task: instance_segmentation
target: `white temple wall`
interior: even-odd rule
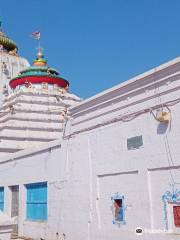
[[[150,183],[150,190],[152,198],[151,206],[152,208],[151,212],[152,216],[152,227],[155,229],[163,229],[165,225],[165,221],[164,219],[165,215],[164,206],[162,199],[162,196],[167,190],[172,192],[173,188],[172,180],[171,178],[171,174],[172,174],[175,181],[176,182],[174,190],[179,189],[180,181],[179,170],[180,172],[180,167],[178,166],[177,168],[169,170],[169,168],[166,169],[152,170],[149,173]],[[168,228],[170,232],[173,231],[177,233],[180,233],[180,229],[179,228],[175,228],[173,218],[173,214],[170,213],[171,210],[173,205],[177,205],[171,202],[170,201],[167,205],[167,214],[168,214],[167,218]]]
[[[150,110],[131,119],[118,119],[120,116],[150,108],[156,113],[154,106],[179,99],[179,79],[174,80],[174,76],[169,76],[167,72],[173,70],[174,74],[178,75],[180,60],[177,60],[178,69],[174,70],[174,64],[166,73],[166,80],[160,79],[162,86],[157,89],[157,83],[151,81],[139,79],[134,87],[127,85],[122,93],[123,86],[114,88],[83,102],[77,106],[70,109],[71,117],[67,122],[62,141],[56,141],[28,150],[9,155],[1,159],[0,168],[0,186],[5,186],[5,212],[10,214],[10,192],[8,187],[14,185],[20,185],[19,234],[29,237],[42,238],[49,240],[62,239],[65,233],[65,239],[72,240],[101,240],[135,239],[152,240],[172,240],[179,239],[179,228],[175,227],[172,213],[173,205],[179,205],[180,201],[175,194],[176,189],[180,191],[180,161],[180,123],[179,119],[180,113],[180,102],[175,102],[169,107],[172,117],[170,123],[161,123],[157,121]],[[42,182],[47,180],[48,186],[48,221],[45,223],[26,221],[26,191],[25,184]],[[113,219],[114,199],[117,195],[124,203],[123,220],[119,224]],[[139,136],[140,143],[139,147],[128,149],[126,140]],[[146,91],[149,84],[155,84],[151,94]],[[139,226],[143,232],[141,236],[135,234],[135,230]],[[117,99],[126,93],[131,98]],[[163,201],[163,195],[169,197],[167,201]],[[136,92],[134,96],[130,94],[130,90]],[[168,190],[170,195],[165,195]],[[158,77],[158,69],[156,76]]]
[[[57,156],[57,150],[49,151],[44,152],[44,153],[18,160],[8,162],[4,165],[1,166],[1,182],[5,188],[5,202],[4,211],[9,214],[11,213],[11,192],[9,189],[10,186],[19,185],[19,198],[20,196],[19,203],[19,235],[28,235],[29,232],[32,237],[45,236],[47,229],[46,230],[47,224],[45,223],[40,223],[36,222],[26,221],[26,189],[25,184],[31,183],[44,182],[52,183],[56,180],[57,182],[61,169],[60,171],[58,165],[63,163]],[[52,197],[49,195],[51,187],[48,185],[48,200]],[[51,210],[51,206],[52,205],[48,206],[49,211]],[[56,157],[53,156],[56,155]]]
[[[164,135],[157,135],[157,127],[158,123],[153,119],[147,120],[148,116],[143,116],[131,122],[120,124],[117,123],[110,127],[110,126],[93,131],[87,134],[82,134],[64,142],[60,148],[37,154],[7,163],[0,166],[1,175],[0,180],[1,185],[6,187],[14,185],[20,185],[20,202],[22,206],[19,213],[20,217],[19,231],[22,235],[34,237],[41,237],[47,239],[56,239],[56,232],[61,236],[64,232],[68,239],[86,239],[89,235],[89,239],[117,239],[121,236],[133,239],[137,237],[134,232],[137,227],[141,227],[145,231],[163,232],[165,227],[164,222],[164,214],[162,196],[167,190],[172,191],[171,181],[164,139]],[[25,221],[26,190],[24,184],[44,181],[48,181],[48,224]],[[126,224],[119,227],[112,223],[113,218],[112,213],[112,204],[111,197],[117,192],[124,195],[126,207],[125,216]],[[143,136],[143,147],[135,150],[127,150],[126,141],[129,136],[141,135]],[[173,155],[174,164],[177,169],[173,170],[173,175],[176,182],[180,182],[178,156],[179,158],[180,149],[174,146]],[[177,239],[173,236],[161,234],[148,235],[150,240],[154,236],[158,239]],[[179,136],[179,132],[178,135],[172,137],[168,134],[170,144],[174,145]],[[6,211],[11,207],[7,200]],[[141,129],[136,128],[137,124],[141,124]],[[174,121],[173,126],[178,126],[178,118],[176,125]],[[180,112],[178,108],[176,113]],[[143,235],[147,237],[147,233]],[[147,126],[149,130],[147,133]]]

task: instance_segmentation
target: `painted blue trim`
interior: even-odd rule
[[[121,225],[125,225],[126,224],[125,217],[125,211],[127,208],[125,205],[124,196],[120,194],[118,192],[111,197],[112,203],[112,210],[113,218],[112,223],[118,225],[120,227]],[[122,206],[119,210],[118,215],[118,222],[115,218],[114,205],[115,200],[119,200],[117,199],[122,200]]]
[[[178,189],[177,188],[174,192],[174,188],[172,192],[168,191],[166,191],[164,195],[162,197],[163,205],[164,215],[165,229],[168,230],[168,221],[167,210],[167,206],[168,202],[176,203],[180,203],[180,190]]]
[[[3,211],[4,211],[4,187],[0,187],[0,210]]]
[[[27,191],[27,220],[36,221],[47,221],[47,182],[42,182],[44,183],[35,183],[26,185]]]

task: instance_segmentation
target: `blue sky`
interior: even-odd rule
[[[58,69],[63,77],[67,79],[70,83],[70,91],[80,96],[86,98],[122,82],[134,76],[161,64],[180,55],[180,0],[17,0],[5,1],[0,0],[0,17],[3,23],[3,28],[8,35],[18,44],[21,55],[27,58],[31,63],[34,58],[36,51],[36,41],[29,37],[30,33],[36,30],[41,30],[41,40],[42,44],[45,49],[44,53],[50,66]]]

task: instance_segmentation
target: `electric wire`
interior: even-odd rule
[[[89,127],[79,130],[75,131],[72,133],[68,135],[65,135],[64,133],[63,139],[66,139],[75,135],[89,131],[90,131],[97,128],[108,125],[114,123],[122,121],[122,122],[126,122],[131,121],[143,114],[148,113],[152,113],[154,117],[153,110],[157,110],[162,108],[162,104],[159,105],[159,104],[152,107],[146,108],[139,111],[134,112],[129,114],[120,115],[110,120],[105,121]],[[177,99],[172,101],[169,101],[163,104],[163,106],[169,109],[171,109],[168,107],[173,106],[179,103],[180,103],[180,98]],[[65,120],[68,121],[68,118]],[[155,119],[157,120],[156,116]],[[66,130],[65,131],[66,133]]]

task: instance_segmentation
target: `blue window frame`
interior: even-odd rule
[[[115,194],[115,195],[111,197],[112,202],[112,206],[113,220],[113,224],[116,224],[121,225],[125,224],[125,212],[126,208],[124,202],[124,196],[123,196],[118,193]]]
[[[27,220],[36,221],[46,221],[47,219],[47,182],[43,182],[41,183],[35,183],[26,185],[27,191]]]
[[[4,187],[0,187],[0,210],[3,211],[4,209]]]

